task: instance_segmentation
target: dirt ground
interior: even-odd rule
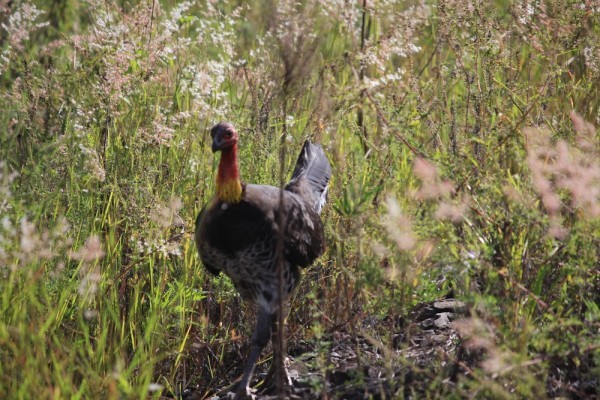
[[[418,305],[405,317],[366,320],[352,332],[338,331],[325,335],[317,341],[300,341],[288,343],[287,369],[292,384],[287,397],[291,399],[399,399],[442,398],[451,393],[455,395],[462,392],[453,390],[459,377],[469,379],[475,368],[480,368],[487,358],[484,349],[461,337],[457,321],[468,317],[467,305],[458,300],[449,298]],[[587,358],[579,357],[584,362],[576,368],[563,359],[548,360],[551,369],[546,382],[547,398],[576,399],[597,399],[600,379],[593,374],[595,364],[590,352]],[[187,400],[209,399],[214,400],[232,399],[234,385],[224,384],[207,391],[189,388],[177,395],[166,397]],[[259,400],[276,399],[268,367],[272,363],[268,361],[257,366],[253,382],[255,398]],[[233,368],[223,382],[232,382],[241,375],[243,363],[242,359],[234,363],[239,368]],[[386,337],[386,345],[377,339]],[[470,397],[468,390],[461,397]]]
[[[431,374],[439,374],[441,367],[449,385],[460,369],[456,362],[460,349],[460,339],[451,322],[467,311],[465,305],[458,300],[446,299],[419,305],[405,318],[364,321],[358,332],[337,331],[324,337],[317,343],[305,342],[289,343],[287,365],[292,384],[290,398],[297,399],[333,398],[348,399],[419,398],[431,380]],[[272,385],[266,384],[270,380],[267,366],[258,366],[255,374],[256,398],[264,400],[274,398]],[[230,387],[224,387],[207,397],[212,400],[231,399]],[[185,400],[207,398],[206,393],[202,394],[189,389],[180,395]],[[392,341],[392,346],[382,344],[378,339],[366,332],[383,332]]]

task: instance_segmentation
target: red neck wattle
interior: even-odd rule
[[[217,195],[220,200],[227,202],[240,202],[242,195],[242,190],[237,159],[237,144],[222,150],[219,165],[216,184],[217,184]]]
[[[239,172],[237,158],[237,146],[235,143],[233,146],[222,150],[221,155],[218,172],[217,182],[223,183],[226,181],[234,179],[239,179]]]

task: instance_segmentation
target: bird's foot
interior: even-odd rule
[[[237,400],[256,400],[256,395],[255,395],[250,387],[238,387],[235,392],[236,393],[230,392],[228,394],[228,399]]]

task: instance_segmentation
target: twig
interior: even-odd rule
[[[520,289],[532,297],[536,301],[538,305],[544,309],[548,309],[548,304],[542,300],[530,290],[520,283],[515,281],[508,273],[509,272],[501,270],[497,272],[502,276],[508,279],[509,279],[510,283],[517,286]]]

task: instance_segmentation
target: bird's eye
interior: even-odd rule
[[[232,134],[232,132],[231,131],[227,131],[226,130],[225,135],[227,139],[231,138]]]

